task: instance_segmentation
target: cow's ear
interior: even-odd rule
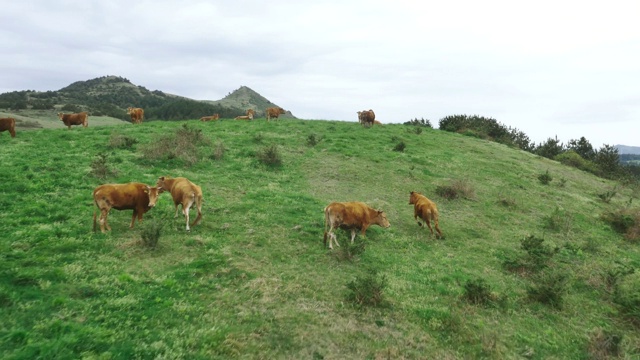
[[[145,194],[149,194],[150,190],[150,187],[147,185],[144,191]]]

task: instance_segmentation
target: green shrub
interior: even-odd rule
[[[572,225],[573,219],[572,215],[567,213],[566,211],[558,207],[556,207],[554,211],[549,215],[543,218],[544,228],[549,230],[558,231],[562,230],[566,232],[570,231]]]
[[[563,305],[564,295],[566,294],[567,280],[567,275],[565,274],[556,272],[552,273],[543,272],[533,277],[533,283],[527,287],[527,294],[529,299],[552,307],[557,309],[561,309]]]
[[[555,160],[560,162],[565,165],[577,168],[585,171],[594,172],[595,168],[594,164],[590,161],[585,159],[579,155],[575,150],[569,150],[555,156]]]
[[[484,279],[477,279],[473,280],[469,280],[465,283],[464,288],[464,292],[462,296],[463,299],[470,303],[480,305],[486,305],[493,302],[495,300],[495,296],[492,294],[491,289]]]
[[[553,257],[559,250],[559,248],[552,248],[544,243],[544,239],[531,235],[521,240],[521,249],[525,251],[526,255],[513,259],[508,259],[504,261],[503,266],[509,271],[522,273],[537,272],[547,267]]]
[[[405,150],[406,146],[407,145],[403,142],[405,141],[400,141],[394,146],[393,151],[402,152]]]
[[[640,288],[640,277],[633,273],[629,273],[621,276],[620,280],[615,284],[613,301],[619,308],[621,314],[624,318],[635,326],[640,327],[640,291],[637,290]]]
[[[279,151],[277,145],[271,145],[265,147],[259,151],[258,151],[256,155],[259,161],[265,165],[273,167],[282,166],[282,159]]]
[[[338,259],[341,260],[353,261],[356,257],[364,253],[366,247],[365,240],[359,237],[355,237],[353,245],[349,240],[343,242],[342,246],[336,248],[336,250],[332,251],[332,255]]]
[[[155,249],[158,245],[159,239],[162,233],[163,225],[162,221],[151,221],[145,223],[141,228],[141,233],[140,231],[143,246],[151,249]]]
[[[605,192],[597,194],[600,199],[604,202],[609,204],[612,199],[617,193],[617,186],[612,187],[614,188],[605,191]]]
[[[383,304],[384,298],[384,291],[387,285],[387,279],[385,275],[379,276],[377,270],[371,268],[366,276],[362,277],[358,276],[357,278],[346,285],[349,292],[346,298],[349,301],[361,306],[379,306]]]
[[[182,127],[177,130],[175,134],[162,137],[153,141],[142,149],[143,156],[148,159],[153,160],[157,160],[164,159],[168,160],[177,159],[182,161],[187,165],[193,165],[197,163],[199,159],[199,146],[207,146],[211,143],[205,138],[200,129],[196,129],[190,128],[187,124],[183,124]]]
[[[91,164],[91,169],[90,174],[99,180],[104,181],[108,178],[113,176],[117,176],[117,170],[111,169],[108,163],[108,154],[103,152],[97,154]]]
[[[312,133],[307,136],[307,145],[309,146],[313,146],[317,145],[320,141],[320,137],[317,135],[313,133]]]
[[[553,179],[548,170],[546,172],[538,175],[538,180],[544,185],[548,185]]]

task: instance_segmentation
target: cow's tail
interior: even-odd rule
[[[93,221],[93,232],[96,232],[97,230],[96,217],[96,213],[94,210]]]

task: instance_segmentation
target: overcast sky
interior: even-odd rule
[[[3,3],[0,13],[0,93],[24,90],[57,90],[74,82],[109,75],[122,76],[139,86],[201,100],[218,100],[244,84],[302,119],[357,120],[356,111],[372,108],[381,122],[403,122],[415,117],[429,119],[436,128],[440,118],[456,114],[481,115],[522,130],[536,143],[557,135],[562,142],[584,136],[596,147],[619,144],[640,146],[640,0],[575,1],[559,0],[518,1],[508,0],[409,1],[343,0],[307,1],[269,0],[93,1],[20,0]]]

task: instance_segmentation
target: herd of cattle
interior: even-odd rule
[[[190,227],[199,223],[202,218],[202,207],[203,197],[201,188],[184,177],[173,178],[161,176],[154,187],[142,183],[134,182],[123,184],[104,184],[96,187],[93,193],[94,202],[100,213],[99,222],[102,233],[112,230],[107,221],[110,210],[133,210],[130,228],[134,227],[135,219],[142,220],[144,214],[155,206],[160,194],[167,192],[171,194],[175,207],[175,217],[177,217],[180,204],[186,220],[186,230],[190,232]],[[361,202],[331,202],[324,210],[325,218],[324,245],[329,238],[329,248],[333,250],[333,244],[339,245],[334,230],[339,228],[351,231],[351,240],[353,244],[358,229],[365,237],[367,228],[372,225],[388,228],[390,224],[384,211],[374,209]],[[436,236],[442,238],[443,236],[438,223],[438,212],[436,204],[418,192],[410,192],[409,204],[414,206],[414,218],[421,227],[420,218],[427,224],[433,237],[434,233],[431,223],[432,221],[436,230]],[[61,121],[70,129],[72,125],[88,126],[88,112],[71,114],[57,114]],[[380,124],[376,119],[373,110],[357,111],[359,123],[365,126]],[[15,138],[15,118],[0,118],[0,132],[7,131]],[[144,118],[144,109],[128,107],[127,112],[131,117],[132,124],[141,124]],[[266,120],[275,119],[286,112],[281,107],[266,108]],[[236,116],[235,120],[253,120],[255,113],[253,109],[248,109],[246,115]],[[193,223],[189,223],[189,210],[194,204],[197,211],[197,217]],[[219,114],[202,117],[201,121],[219,120]],[[97,215],[94,211],[93,222],[93,230],[97,232]]]

